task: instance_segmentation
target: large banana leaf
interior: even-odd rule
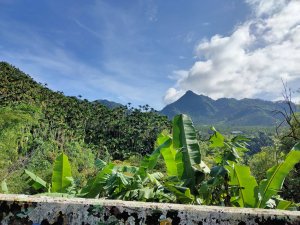
[[[71,180],[67,178],[70,177],[72,177],[71,172],[71,167],[67,156],[63,153],[56,158],[54,165],[52,176],[52,192],[65,193],[67,192],[67,188],[71,185]]]
[[[159,158],[161,154],[161,149],[169,146],[172,142],[171,138],[168,136],[161,133],[158,137],[156,143],[157,147],[158,146],[151,155],[148,155],[144,157],[141,163],[140,168],[140,172],[145,172],[146,170],[150,170],[154,168],[156,165]]]
[[[106,183],[108,179],[111,175],[112,173],[113,168],[114,170],[115,165],[111,163],[109,163],[100,171],[94,179],[90,180],[84,189],[82,190],[81,195],[85,197],[91,198],[95,198],[96,196],[100,194],[100,192],[106,184]]]
[[[36,190],[41,190],[42,188],[45,192],[47,189],[47,182],[42,179],[33,173],[25,169],[23,173],[27,175],[26,181],[32,188]]]
[[[103,188],[108,194],[111,198],[122,199],[122,197],[127,191],[127,190],[132,188],[131,184],[133,183],[133,177],[126,176],[126,175],[120,172],[116,171],[112,173],[107,180],[106,184]]]
[[[177,186],[171,183],[165,183],[166,187],[169,191],[175,195],[178,202],[186,204],[189,204],[193,202],[195,198],[191,193],[190,189],[185,187]]]
[[[270,198],[278,193],[278,192],[282,187],[285,178],[292,169],[294,168],[295,164],[299,163],[300,161],[300,143],[297,143],[288,154],[283,162],[273,167],[267,171],[267,179],[265,179],[261,181],[258,189],[259,193],[259,200],[257,203],[256,207],[261,208],[265,208],[266,204],[266,203]]]
[[[237,200],[237,203],[238,201],[240,207],[254,207],[256,203],[256,200],[255,189],[258,185],[254,177],[251,175],[250,168],[247,166],[239,165],[234,163],[230,166],[226,166],[225,168],[229,171],[230,180],[229,184],[238,188],[239,192],[239,196]]]
[[[196,181],[200,179],[196,179],[204,171],[202,167],[207,168],[207,167],[201,160],[201,156],[199,144],[197,138],[196,132],[191,119],[185,114],[181,114],[174,117],[173,122],[173,147],[182,154],[178,156],[181,156],[184,170],[182,174],[179,179],[185,180],[185,185],[191,188],[192,193],[195,189]],[[196,178],[195,171],[197,171],[197,176]],[[206,168],[205,171],[209,171]]]
[[[191,119],[186,115],[185,114],[182,114],[175,116],[173,120],[173,144],[175,149],[179,149],[186,150],[186,154],[184,155],[188,158],[186,160],[192,165],[196,164],[200,164],[201,160],[201,157],[200,150],[196,134],[196,132]]]
[[[160,151],[164,159],[165,164],[167,169],[167,172],[168,176],[172,176],[181,177],[184,169],[183,166],[182,157],[182,153],[177,151],[173,148],[172,142],[171,138],[169,142],[168,140],[167,146],[166,144]]]

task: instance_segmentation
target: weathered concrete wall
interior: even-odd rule
[[[300,212],[283,211],[275,210],[243,209],[237,208],[214,207],[168,204],[132,202],[109,200],[55,198],[20,195],[0,195],[0,225],[17,224],[47,225],[51,224],[60,225],[64,224],[89,225],[95,224],[100,225],[124,224],[129,225],[147,224],[152,225],[159,224],[163,225],[174,224],[221,225],[282,225],[286,224],[293,225],[300,225]]]

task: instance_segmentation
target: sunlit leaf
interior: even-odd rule
[[[56,158],[54,165],[52,176],[52,192],[64,193],[68,190],[66,189],[73,183],[66,177],[72,177],[71,171],[71,167],[67,156],[63,153]]]
[[[267,179],[265,179],[260,182],[258,192],[259,190],[260,199],[257,204],[256,207],[260,208],[264,208],[266,206],[266,202],[273,196],[277,194],[278,192],[282,187],[285,178],[288,174],[294,167],[296,164],[300,162],[300,143],[297,143],[288,154],[283,162],[271,168],[267,171]]]

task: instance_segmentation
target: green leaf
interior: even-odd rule
[[[186,155],[191,165],[198,164],[202,163],[201,162],[201,157],[199,144],[197,139],[196,132],[191,119],[186,115],[185,114],[181,114],[174,117],[173,122],[173,145],[175,149],[182,149],[186,150]]]
[[[118,166],[118,171],[122,172],[127,175],[132,176],[133,176],[139,171],[139,167],[131,166],[124,165],[119,167]]]
[[[277,199],[278,201],[276,208],[277,209],[286,210],[293,204],[291,203],[293,202],[282,199]]]
[[[105,186],[108,179],[110,177],[115,166],[114,164],[110,163],[109,163],[98,173],[96,177],[88,182],[87,186],[83,188],[82,192],[82,196],[90,198],[95,198],[100,192],[104,186]]]
[[[158,136],[158,137],[156,142],[158,147],[156,148],[152,154],[144,157],[141,163],[140,169],[145,172],[147,170],[152,170],[156,165],[161,153],[161,149],[166,147],[170,145],[171,141],[171,139],[169,136],[162,133]]]
[[[177,186],[174,185],[169,183],[166,183],[166,188],[175,195],[178,201],[178,202],[188,204],[188,203],[192,203],[194,201],[194,197],[191,193],[190,189],[185,187]]]
[[[234,143],[245,142],[249,142],[252,140],[241,135],[239,135],[234,137],[233,137],[231,141]]]
[[[212,200],[211,195],[212,190],[211,185],[208,184],[207,181],[203,181],[198,191],[199,195],[199,197],[203,200],[206,205],[210,204],[211,200]]]
[[[1,187],[2,193],[7,194],[9,193],[7,185],[6,180],[3,180],[1,183]]]
[[[180,155],[182,153],[177,153],[175,149],[173,148],[172,141],[173,140],[169,139],[164,147],[160,149],[161,155],[163,156],[167,171],[168,176],[173,176],[180,177],[182,174],[183,170],[182,159]]]
[[[159,187],[162,187],[161,183],[158,181],[164,177],[164,176],[163,174],[159,172],[156,172],[151,174],[147,173],[147,176],[152,183]]]
[[[47,182],[42,179],[33,173],[25,169],[23,173],[27,175],[26,181],[33,189],[37,190],[37,191],[42,189],[43,191],[47,190]]]
[[[68,157],[63,153],[56,158],[54,165],[52,176],[52,192],[62,193],[66,193],[67,192],[67,188],[72,184],[70,180],[66,177],[72,177],[71,173],[71,169],[70,164],[68,160]]]
[[[130,177],[127,176],[122,173],[118,172],[116,174],[117,178],[119,178],[119,179],[124,186],[126,186],[130,184]]]
[[[96,167],[100,170],[104,168],[107,164],[106,162],[100,159],[96,159],[95,164]]]
[[[288,174],[300,160],[300,143],[297,143],[288,154],[283,162],[271,168],[267,171],[267,179],[265,179],[260,182],[258,190],[259,194],[259,200],[256,206],[256,207],[261,208],[265,208],[266,204],[266,203],[270,198],[278,193],[278,192],[282,187],[285,178]]]
[[[182,176],[178,178],[185,180],[187,186],[194,190],[195,188],[195,167],[193,168],[194,165],[199,165],[201,162],[201,156],[200,149],[195,129],[191,120],[186,114],[181,114],[174,117],[173,122],[173,145],[175,149],[181,153],[182,161],[184,170]]]
[[[220,133],[213,127],[210,129],[215,133],[210,137],[209,141],[211,142],[209,146],[209,147],[213,148],[218,147],[223,147],[224,145],[224,140],[225,140],[224,136]]]
[[[233,186],[238,187],[239,197],[237,201],[238,202],[240,207],[254,207],[256,203],[257,199],[256,200],[255,190],[258,185],[257,182],[253,176],[251,175],[250,168],[247,166],[239,165],[234,163],[230,166],[225,166],[229,173],[230,179],[229,185]]]
[[[227,174],[227,170],[222,166],[217,165],[217,166],[212,167],[211,171],[210,172],[210,176],[212,177],[216,177],[220,176],[223,177]]]
[[[145,187],[146,188],[138,189],[138,199],[141,200],[146,200],[154,198],[155,194],[154,193],[153,188]]]

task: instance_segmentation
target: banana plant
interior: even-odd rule
[[[241,160],[240,154],[241,156],[246,150],[247,152],[246,143],[247,139],[243,137],[239,136],[229,139],[226,138],[213,127],[210,129],[214,132],[209,139],[210,143],[209,147],[214,150],[215,155],[215,165],[211,169],[208,179],[202,182],[199,192],[204,204],[222,205],[229,206],[235,205],[231,201],[230,185],[235,185],[235,183],[239,181],[238,179],[232,180],[230,184],[230,176],[236,172],[231,166],[234,163],[238,164]]]
[[[38,176],[28,170],[24,169],[24,174],[26,178],[26,182],[35,190],[44,194],[48,193],[59,193],[70,194],[70,195],[74,194],[74,182],[71,173],[71,167],[67,156],[63,153],[58,156],[54,162],[52,174],[52,179],[51,183],[48,183]]]
[[[149,173],[145,167],[139,167],[123,165],[116,165],[112,163],[105,164],[102,160],[101,167],[102,167],[98,173],[95,178],[91,179],[84,188],[83,188],[78,196],[83,197],[93,198],[102,197],[106,197],[114,199],[130,200],[149,201],[165,201],[170,202],[170,198],[168,194],[164,193],[164,189],[160,181],[163,177],[163,174],[159,172]],[[148,162],[150,167],[149,159],[145,157],[144,161],[145,161],[143,165],[147,167],[145,162]]]
[[[181,159],[181,162],[179,164],[178,171],[179,179],[184,180],[187,187],[190,187],[192,192],[195,193],[196,191],[195,186],[199,184],[204,178],[204,174],[210,172],[209,168],[206,165],[201,159],[201,154],[199,144],[197,138],[196,132],[191,119],[185,114],[181,114],[174,117],[173,122],[173,147],[177,152],[178,156],[175,156],[175,160]]]
[[[284,200],[277,196],[281,189],[285,178],[294,167],[298,163],[300,162],[300,143],[297,143],[291,150],[286,157],[284,161],[275,166],[271,168],[267,171],[267,178],[262,180],[258,186],[257,182],[250,172],[250,168],[248,166],[244,166],[233,163],[225,168],[229,171],[230,177],[230,184],[233,188],[237,188],[238,192],[232,199],[232,203],[237,203],[239,207],[266,208],[287,209],[293,205],[293,203],[289,201]]]
[[[258,184],[255,178],[251,174],[250,168],[242,164],[240,155],[246,151],[245,144],[246,139],[239,136],[232,139],[228,140],[212,127],[214,132],[210,139],[210,147],[218,149],[218,154],[215,158],[216,164],[211,170],[210,176],[211,178],[203,182],[199,190],[200,196],[205,204],[212,204],[242,207],[261,208],[269,208],[286,209],[291,207],[294,205],[292,202],[281,199],[278,195],[278,193],[281,189],[285,178],[292,169],[294,168],[295,164],[300,162],[300,143],[296,144],[289,153],[284,161],[273,167],[267,171],[267,178],[263,180]]]
[[[258,200],[255,206],[255,207],[260,208],[265,208],[269,199],[276,195],[281,190],[285,178],[294,167],[296,164],[300,162],[300,143],[297,143],[288,154],[283,162],[282,162],[275,166],[271,168],[267,171],[267,178],[261,181],[257,189],[258,191],[258,197],[257,195]]]
[[[251,174],[250,168],[248,166],[240,165],[236,163],[233,162],[229,165],[225,166],[229,174],[230,178],[229,184],[233,193],[232,195],[231,202],[232,204],[239,207],[254,207],[258,198],[256,198],[257,194],[256,190],[257,186],[257,182],[256,180]]]
[[[206,174],[207,174],[211,171],[201,159],[201,154],[196,132],[191,119],[186,114],[181,114],[174,117],[172,127],[173,132],[172,136],[162,133],[158,137],[157,142],[158,148],[142,162],[142,168],[153,169],[158,159],[162,155],[167,169],[167,173],[169,181],[164,184],[166,184],[166,188],[178,198],[179,202],[188,202],[190,203],[195,202],[196,196],[198,194],[197,187],[204,179]]]
[[[194,202],[197,194],[197,190],[196,186],[204,179],[205,175],[211,171],[209,169],[201,159],[201,155],[195,129],[191,120],[187,115],[182,114],[174,117],[173,122],[173,136],[162,133],[158,136],[156,143],[157,148],[151,154],[144,157],[141,163],[140,167],[116,166],[111,163],[104,166],[99,172],[95,178],[89,181],[87,185],[81,192],[82,197],[95,197],[103,195],[104,193],[113,198],[130,199],[153,199],[157,197],[158,200],[169,201],[176,196],[179,202]],[[154,169],[160,156],[163,157],[167,170],[167,181],[162,184],[159,182],[164,176],[160,173],[151,173],[150,171]],[[146,184],[152,183],[151,187]]]

